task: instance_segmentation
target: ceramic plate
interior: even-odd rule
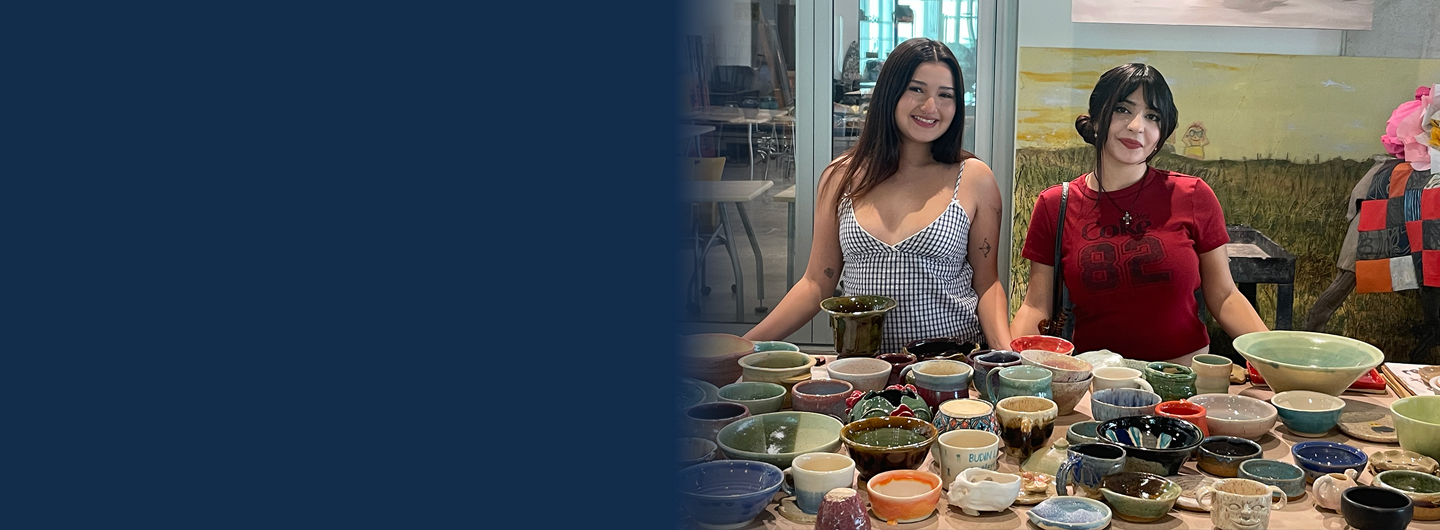
[[[1394,420],[1388,408],[1356,400],[1345,399],[1346,405],[1338,420],[1338,426],[1342,432],[1349,436],[1363,440],[1382,443],[1398,443]]]
[[[1196,490],[1202,486],[1213,485],[1218,479],[1209,476],[1197,475],[1181,475],[1165,477],[1179,485],[1182,489],[1181,493],[1176,502],[1177,506],[1188,510],[1200,512],[1209,512],[1201,508],[1196,498]]]

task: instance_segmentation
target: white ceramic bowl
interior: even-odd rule
[[[848,381],[856,390],[865,391],[880,391],[884,389],[894,366],[888,362],[880,359],[865,357],[852,357],[840,359],[827,363],[826,368],[830,378]]]
[[[1330,334],[1298,331],[1265,331],[1245,334],[1233,340],[1233,346],[1259,373],[1269,387],[1277,393],[1292,390],[1309,390],[1335,396],[1343,392],[1361,376],[1384,361],[1384,355],[1379,349],[1365,342]]]
[[[1185,400],[1206,408],[1206,420],[1210,435],[1233,436],[1253,440],[1257,440],[1272,429],[1278,418],[1277,411],[1274,406],[1261,400],[1245,396],[1225,394],[1204,394],[1190,397]]]

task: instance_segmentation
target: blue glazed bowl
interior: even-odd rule
[[[1164,401],[1158,394],[1140,389],[1120,388],[1107,388],[1091,394],[1091,413],[1095,420],[1102,422],[1118,418],[1154,415],[1156,405]]]
[[[1336,425],[1341,414],[1346,405],[1345,401],[1337,397],[1312,391],[1295,390],[1275,394],[1270,401],[1277,411],[1280,421],[1295,435],[1307,437],[1318,437],[1326,435]]]
[[[1173,418],[1150,415],[1124,417],[1102,422],[1097,428],[1097,436],[1102,443],[1109,443],[1122,446],[1126,452],[1125,471],[1138,471],[1162,476],[1177,475],[1181,466],[1196,452],[1204,437],[1199,428],[1190,422]]]
[[[1285,462],[1266,459],[1253,459],[1242,462],[1238,469],[1238,477],[1256,481],[1264,484],[1277,486],[1286,494],[1288,502],[1296,500],[1306,494],[1306,486],[1305,474],[1300,468]]]
[[[1358,474],[1363,472],[1368,462],[1368,456],[1359,449],[1344,444],[1322,441],[1312,441],[1296,444],[1290,450],[1297,465],[1304,471],[1307,484],[1311,484],[1320,476],[1330,473],[1342,473],[1347,469],[1354,469]]]
[[[1111,522],[1112,514],[1111,508],[1099,501],[1079,496],[1056,496],[1047,499],[1028,510],[1027,515],[1031,523],[1044,530],[1097,530],[1105,527]]]
[[[763,511],[783,483],[783,474],[780,468],[764,462],[741,460],[721,460],[694,465],[679,471],[678,486],[682,508],[697,523],[703,527],[715,529],[738,528],[748,524]]]

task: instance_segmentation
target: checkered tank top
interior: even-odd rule
[[[841,279],[845,295],[881,295],[896,299],[899,305],[885,316],[881,352],[899,352],[908,341],[927,338],[949,337],[968,342],[979,342],[982,334],[977,315],[978,296],[972,285],[973,270],[966,258],[970,219],[956,199],[960,178],[957,174],[956,191],[945,211],[928,226],[894,246],[887,245],[864,230],[855,219],[853,205],[848,197],[840,202],[839,232],[843,263]]]

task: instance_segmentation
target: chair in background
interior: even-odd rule
[[[753,88],[755,72],[752,67],[744,65],[718,65],[713,67],[712,74],[708,84],[709,88],[710,105],[714,106],[739,105],[745,97],[758,98],[759,92]]]

